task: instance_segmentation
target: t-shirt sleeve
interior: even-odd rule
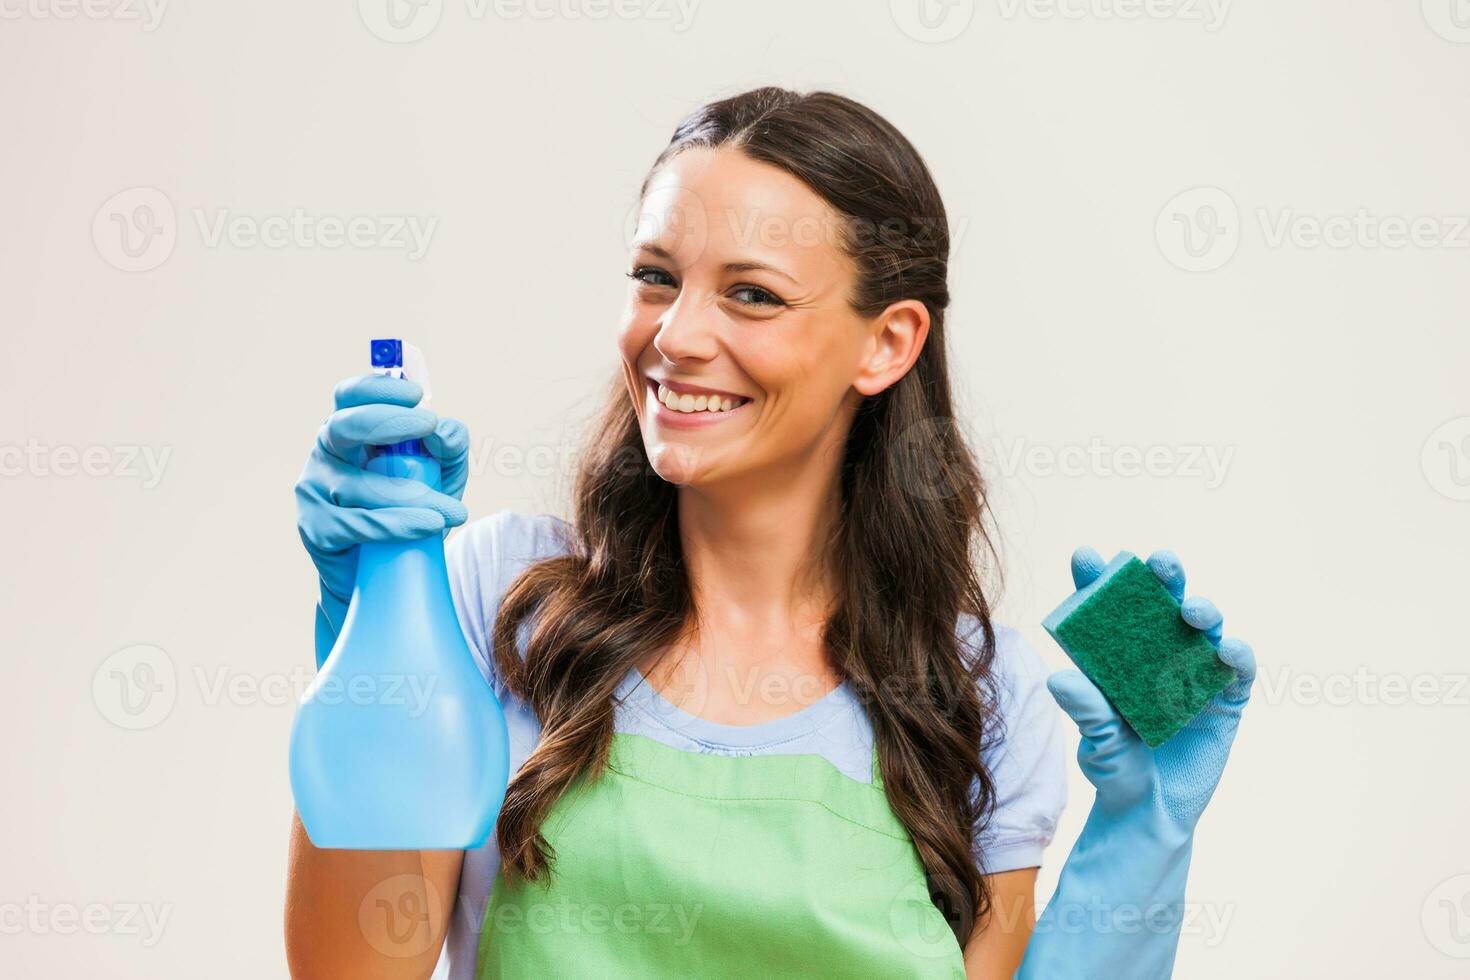
[[[444,550],[453,602],[461,628],[479,668],[498,697],[504,701],[506,690],[493,661],[491,637],[502,597],[514,580],[532,563],[567,552],[569,524],[550,514],[527,514],[504,509],[466,525],[448,539]],[[523,655],[527,622],[521,625],[519,648]]]
[[[1047,669],[1037,653],[1017,630],[997,625],[993,669],[1001,727],[1000,736],[982,753],[995,785],[995,803],[989,823],[976,835],[976,863],[987,874],[1040,866],[1043,850],[1051,842],[1067,797],[1065,753],[1060,710],[1046,686]]]

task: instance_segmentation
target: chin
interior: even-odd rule
[[[681,486],[698,485],[705,474],[707,450],[703,447],[679,442],[661,441],[650,445],[645,443],[645,449],[652,467],[659,477],[667,482]]]

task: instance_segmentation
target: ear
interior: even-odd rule
[[[930,319],[927,307],[919,300],[902,300],[891,305],[869,323],[870,335],[869,344],[852,384],[857,391],[866,396],[877,394],[894,384],[908,372],[921,353],[929,331]]]

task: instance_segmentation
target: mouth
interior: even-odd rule
[[[733,393],[684,383],[646,378],[646,384],[654,404],[654,416],[660,423],[682,428],[699,427],[716,423],[733,417],[752,402],[750,398]]]

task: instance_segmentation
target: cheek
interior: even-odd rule
[[[641,311],[637,305],[630,300],[625,309],[620,321],[616,339],[618,350],[625,361],[631,365],[636,365],[643,353],[653,341],[657,331],[657,326],[653,317]]]
[[[758,344],[750,345],[742,353],[742,363],[758,384],[778,401],[788,402],[787,409],[800,409],[802,414],[821,412],[828,402],[835,403],[850,384],[854,373],[851,366],[852,352],[835,343],[822,343],[812,331],[789,337],[774,335]]]

